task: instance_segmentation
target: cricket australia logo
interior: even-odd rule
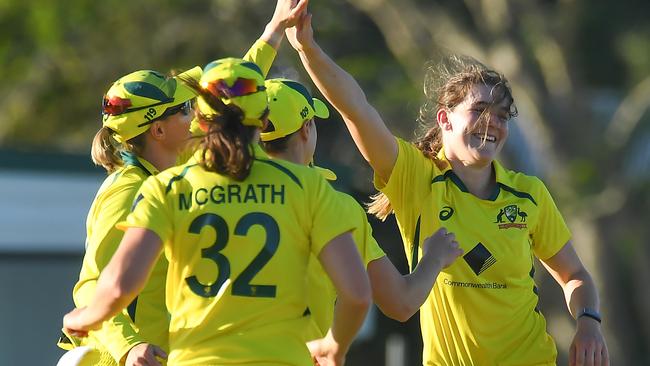
[[[483,244],[479,242],[475,247],[463,256],[463,258],[477,276],[483,272],[497,262],[496,258],[492,254]]]
[[[519,209],[518,205],[509,205],[501,209],[496,216],[495,224],[497,222],[499,229],[517,228],[522,229],[528,228],[526,222],[527,217],[527,213]]]

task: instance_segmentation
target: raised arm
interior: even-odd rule
[[[367,269],[373,293],[373,300],[385,315],[399,321],[405,322],[420,308],[428,296],[441,270],[451,265],[463,252],[459,247],[454,234],[447,232],[446,228],[441,228],[423,242],[423,255],[413,272],[405,276],[400,273],[386,256],[369,263]]]
[[[300,18],[307,8],[308,0],[277,0],[275,11],[271,19],[265,28],[263,33],[259,39],[267,43],[276,50],[279,48],[285,33],[285,29],[296,25]]]
[[[88,331],[99,329],[104,321],[115,315],[129,304],[143,288],[162,249],[162,243],[159,237],[154,232],[141,228],[129,228],[124,235],[121,243],[111,260],[101,274],[97,285],[95,294],[87,307],[77,308],[64,316],[63,323],[65,329],[71,334],[77,336],[86,336]]]
[[[337,65],[318,45],[313,38],[313,33],[311,25],[311,14],[304,14],[296,26],[287,30],[287,37],[293,48],[297,51],[304,66],[315,84],[328,101],[333,105],[342,116],[350,133],[358,148],[378,176],[386,182],[389,178],[397,158],[398,150],[397,142],[374,107],[369,104],[363,91],[353,77]]]
[[[316,360],[321,359],[327,359],[325,364],[342,365],[346,354],[355,336],[362,325],[371,302],[371,291],[363,264],[350,233],[345,233],[334,238],[322,249],[319,255],[319,261],[330,278],[338,294],[332,326],[325,338],[310,343],[309,348]]]
[[[599,312],[599,299],[595,285],[590,275],[581,262],[569,240],[559,252],[550,258],[542,261],[543,265],[561,286],[563,290],[569,312],[576,320],[576,332],[570,348],[570,365],[584,365],[609,366],[609,357],[607,347],[601,330],[600,321],[593,318],[591,312]],[[584,316],[585,310],[588,314]]]

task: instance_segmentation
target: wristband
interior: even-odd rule
[[[587,308],[583,308],[579,313],[576,319],[578,319],[584,316],[595,320],[599,323],[602,323],[602,319],[600,314],[596,311],[592,309]]]

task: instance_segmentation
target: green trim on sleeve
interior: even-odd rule
[[[179,175],[172,177],[169,181],[167,185],[165,190],[165,194],[168,194],[172,187],[172,184],[176,181],[183,179],[184,177],[187,173],[189,169],[193,167],[199,165],[197,164],[192,164],[186,166]]]
[[[281,165],[276,162],[269,160],[255,159],[255,161],[256,161],[267,164],[274,167],[275,168],[284,173],[292,180],[293,180],[302,190],[303,186],[297,176],[287,168]]]
[[[529,193],[518,191],[502,183],[498,183],[498,186],[502,189],[512,194],[517,197],[527,199],[537,206],[537,202],[534,199]]]
[[[259,38],[251,47],[243,57],[244,60],[251,61],[258,65],[260,68],[264,77],[267,77],[274,60],[278,52],[270,45],[264,41]]]
[[[415,269],[418,263],[419,259],[418,255],[419,250],[420,232],[420,228],[421,216],[418,216],[418,217],[415,229],[414,239],[412,245],[412,251],[411,256],[412,254],[411,263],[411,271],[412,273]]]

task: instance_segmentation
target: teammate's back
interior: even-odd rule
[[[170,361],[190,358],[200,364],[204,356],[216,353],[226,358],[239,359],[263,354],[290,364],[304,360],[306,355],[301,330],[305,326],[303,314],[306,308],[305,279],[300,274],[305,272],[310,253],[319,254],[320,250],[330,239],[354,226],[335,222],[335,213],[342,214],[346,207],[333,197],[336,193],[314,169],[283,161],[269,160],[261,149],[255,148],[256,158],[247,179],[239,182],[227,176],[207,171],[197,164],[198,155],[185,165],[170,169],[147,181],[141,191],[143,198],[138,202],[147,202],[148,207],[165,206],[155,214],[155,219],[143,217],[152,215],[149,209],[137,209],[129,220],[131,226],[146,220],[149,228],[165,239],[166,256],[174,259],[170,265],[167,286],[168,295],[167,306],[172,315],[170,327],[171,354]]]

